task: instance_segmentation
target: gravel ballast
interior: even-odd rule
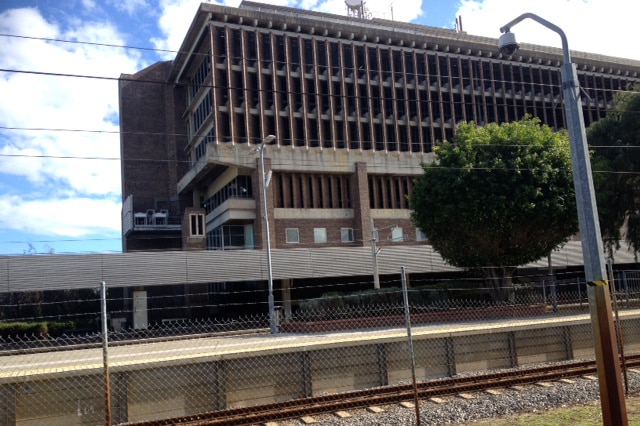
[[[559,381],[547,382],[546,386],[542,384],[525,385],[518,389],[499,389],[499,394],[484,392],[473,393],[473,399],[467,399],[457,395],[443,397],[444,403],[437,403],[429,401],[420,401],[421,425],[457,425],[506,416],[543,411],[555,408],[599,401],[598,381],[591,378],[573,378],[568,381]],[[306,424],[323,425],[358,426],[370,425],[403,426],[415,424],[415,408],[408,408],[398,404],[382,406],[383,412],[375,413],[365,409],[347,410],[351,417],[342,418],[334,414],[318,415],[313,416],[314,423],[309,423],[299,419],[277,422],[278,426],[294,426]],[[628,374],[629,389],[631,393],[640,391],[640,372],[631,370]]]

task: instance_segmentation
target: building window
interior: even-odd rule
[[[327,235],[326,228],[314,228],[314,242],[317,243],[326,243],[327,241]]]
[[[299,243],[299,232],[298,228],[286,228],[286,243]]]
[[[426,235],[421,229],[417,228],[416,229],[416,241],[427,241],[427,239]]]
[[[274,187],[274,207],[277,208],[351,208],[350,201],[350,188],[348,175],[326,174],[326,175],[306,173],[274,173],[273,177]],[[317,194],[321,196],[313,196]]]
[[[212,196],[205,200],[202,206],[205,210],[207,214],[210,213],[230,198],[252,198],[253,196],[251,184],[251,177],[240,175],[233,179],[226,185]]]
[[[203,98],[199,105],[195,109],[192,120],[193,126],[192,130],[195,134],[205,121],[211,114],[213,110],[213,97],[212,92],[210,89]]]
[[[341,228],[341,241],[346,243],[348,242],[352,242],[354,241],[354,237],[353,228]]]
[[[402,242],[403,240],[403,228],[399,227],[396,227],[392,229],[392,241],[397,242]]]
[[[189,215],[190,223],[190,236],[195,237],[201,237],[205,235],[204,228],[204,214],[199,213],[195,214],[193,213]]]
[[[250,225],[222,225],[207,233],[207,248],[215,250],[225,250],[248,249],[254,248],[253,226],[249,224]]]

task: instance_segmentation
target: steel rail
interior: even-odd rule
[[[154,426],[177,425],[187,426],[242,425],[250,425],[317,414],[322,414],[349,409],[363,408],[374,405],[381,405],[414,400],[413,385],[397,385],[324,396],[304,398],[278,403],[224,410],[175,418],[131,423],[127,424],[138,426]],[[502,388],[579,376],[596,373],[596,361],[579,361],[570,363],[480,375],[433,380],[418,384],[418,398],[423,399],[487,390],[493,388]],[[626,358],[627,367],[640,366],[640,354]]]

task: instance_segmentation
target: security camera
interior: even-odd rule
[[[509,32],[505,32],[499,37],[498,44],[499,50],[502,54],[507,55],[512,55],[519,47],[516,41],[514,33]]]

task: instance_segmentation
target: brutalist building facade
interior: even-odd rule
[[[469,120],[480,124],[519,120],[527,113],[558,129],[564,127],[564,112],[559,67],[563,58],[559,49],[525,45],[512,57],[499,54],[496,39],[472,36],[462,32],[382,20],[325,14],[244,1],[238,9],[202,3],[174,60],[155,64],[133,75],[122,75],[120,86],[124,250],[205,249],[249,249],[265,247],[262,187],[264,181],[272,247],[280,249],[296,248],[369,246],[375,230],[387,243],[408,246],[428,243],[410,220],[407,197],[412,191],[413,178],[422,172],[421,163],[433,161],[433,145],[454,135],[456,123]],[[573,52],[583,93],[583,107],[586,126],[604,116],[615,92],[639,82],[640,62]],[[271,134],[276,138],[264,148],[265,177],[260,172],[260,156],[255,149]]]

